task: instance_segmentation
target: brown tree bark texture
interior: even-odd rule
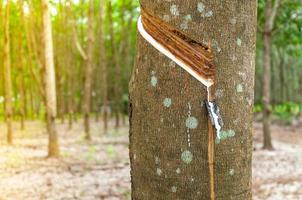
[[[265,10],[265,20],[263,36],[263,107],[264,105],[263,112],[263,123],[264,143],[263,148],[266,149],[272,150],[273,148],[271,137],[270,124],[271,126],[271,90],[270,86],[271,82],[271,45],[272,33],[273,29],[278,8],[280,4],[280,0],[276,0],[273,6],[273,2],[272,0],[268,0],[266,1]]]
[[[59,152],[58,137],[55,125],[56,109],[56,87],[55,70],[54,61],[53,46],[53,42],[51,20],[49,11],[49,7],[48,0],[42,0],[43,16],[43,40],[44,50],[45,72],[44,78],[45,82],[45,98],[47,121],[47,127],[49,136],[48,153],[48,157],[54,157],[59,156]]]
[[[12,119],[13,115],[12,102],[12,96],[13,90],[12,86],[11,69],[10,52],[11,54],[10,47],[10,18],[9,20],[10,14],[10,5],[9,1],[6,5],[5,9],[6,9],[5,15],[4,30],[4,68],[3,66],[4,73],[3,71],[4,77],[4,83],[5,103],[5,116],[7,127],[7,141],[10,145],[12,142]]]
[[[24,32],[20,31],[18,40],[18,44],[20,60],[18,64],[19,69],[20,73],[18,77],[19,82],[18,89],[19,87],[20,97],[20,108],[21,126],[21,130],[24,130],[25,126],[25,122],[26,110],[26,93],[25,78],[24,73],[25,75],[25,61],[24,57],[23,40],[22,40]],[[19,0],[19,5],[21,25],[20,26],[21,29],[24,30],[25,21],[24,20],[23,1],[24,0]]]
[[[132,199],[138,200],[143,199],[210,199],[210,182],[208,160],[208,130],[206,109],[203,103],[207,96],[206,89],[203,85],[178,66],[155,49],[138,34],[138,44],[137,63],[133,71],[129,87],[130,91],[130,149],[132,188]],[[225,123],[220,141],[216,140],[215,149],[215,160],[214,175],[216,199],[237,199],[244,200],[251,199],[251,185],[252,127],[252,109],[254,97],[254,78],[257,0],[233,1],[222,1],[218,0],[208,1],[187,0],[161,1],[142,0],[141,4],[154,15],[158,16],[172,25],[182,30],[191,38],[201,42],[212,41],[218,78],[216,97],[220,105],[222,115]]]
[[[89,2],[88,18],[88,22],[87,39],[88,37],[87,44],[87,58],[85,61],[86,66],[85,69],[85,73],[84,94],[84,117],[85,137],[88,141],[89,140],[91,139],[90,130],[90,120],[91,100],[92,84],[93,78],[92,80],[93,68],[93,60],[92,62],[93,56],[93,48],[94,48],[93,44],[94,40],[93,29],[93,21],[94,17],[93,8],[93,1],[91,0]]]
[[[100,44],[99,48],[100,54],[99,56],[101,68],[102,78],[101,83],[102,93],[102,97],[103,109],[102,118],[104,126],[103,127],[104,133],[107,133],[108,129],[108,114],[109,116],[108,109],[109,105],[108,94],[108,76],[107,63],[105,47],[104,36],[103,29],[104,31],[104,21],[103,19],[105,15],[104,14],[105,1],[101,1],[103,2],[100,2],[99,15],[100,13],[99,20],[99,33],[98,35],[100,39]]]

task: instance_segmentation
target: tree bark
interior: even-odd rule
[[[13,93],[11,74],[11,69],[10,52],[11,54],[10,47],[10,3],[9,0],[6,4],[5,20],[4,25],[4,69],[4,73],[3,71],[4,77],[4,83],[5,103],[5,116],[7,127],[7,142],[11,145],[13,141],[12,130],[12,117],[13,113],[12,106],[12,91]]]
[[[208,145],[208,137],[212,137],[208,132],[208,118],[206,109],[202,102],[207,98],[206,88],[198,81],[155,49],[138,34],[138,43],[137,64],[133,71],[129,87],[130,93],[129,117],[130,121],[130,151],[132,186],[132,199],[206,199],[236,199],[245,200],[252,199],[251,183],[252,173],[251,167],[252,149],[252,110],[254,98],[254,77],[256,34],[256,21],[257,1],[225,1],[215,0],[202,3],[196,0],[177,0],[172,2],[162,1],[141,0],[141,5],[154,15],[159,17],[181,30],[190,37],[200,42],[212,41],[218,80],[216,95],[217,101],[219,102],[224,123],[222,140],[216,140],[215,146]],[[211,147],[215,149],[214,164],[214,177],[210,176],[208,151]],[[214,194],[211,194],[211,180],[214,178]]]
[[[68,34],[70,39],[67,45],[67,47],[71,52],[68,53],[67,62],[68,66],[67,73],[67,96],[68,106],[67,104],[68,110],[68,125],[70,130],[71,130],[73,125],[74,111],[74,87],[75,69],[76,69],[74,60],[73,59],[73,52],[71,51],[72,47],[72,45],[71,45],[73,41],[72,38],[73,34],[72,33],[73,26],[71,23],[72,16],[71,7],[72,6],[71,2],[68,3],[70,3],[69,5],[65,5],[67,22],[68,26],[68,31],[69,29],[71,33]]]
[[[116,47],[116,43],[114,35],[113,18],[113,13],[112,2],[108,0],[107,6],[107,10],[108,14],[110,42],[111,48],[111,62],[114,67],[114,70],[115,74],[113,78],[113,79],[115,83],[113,87],[114,104],[113,107],[113,113],[115,117],[115,129],[117,129],[120,127],[121,107],[122,92],[121,89],[121,73],[120,65],[118,57],[119,55]]]
[[[42,0],[43,18],[43,40],[44,50],[45,72],[44,76],[45,80],[45,88],[46,106],[47,126],[49,136],[48,153],[48,157],[55,157],[59,156],[59,152],[58,137],[55,124],[56,110],[56,88],[55,71],[54,62],[53,45],[52,28],[51,19],[49,11],[49,7],[48,0]]]
[[[25,126],[25,122],[26,106],[26,102],[25,83],[25,72],[24,68],[25,64],[24,56],[23,41],[23,33],[24,32],[20,31],[18,40],[19,38],[19,55],[20,59],[19,70],[19,83],[20,101],[20,107],[21,125],[21,130],[24,130]],[[20,29],[21,27],[23,31],[24,29],[24,25],[25,25],[24,21],[23,4],[23,0],[19,0],[19,8],[20,12],[21,24]]]
[[[87,44],[87,55],[85,71],[84,102],[84,119],[85,135],[85,139],[87,140],[91,140],[90,129],[90,120],[91,100],[91,96],[92,78],[93,64],[92,60],[93,54],[93,42],[94,38],[93,31],[93,0],[89,0],[88,20],[88,30],[87,35],[88,39]]]
[[[278,55],[280,59],[279,66],[278,64],[279,72],[280,89],[280,94],[279,98],[281,103],[284,103],[285,101],[285,72],[284,68],[285,58],[283,54],[282,55],[282,50],[280,49],[278,49]]]
[[[103,108],[102,112],[103,118],[102,116],[103,124],[103,129],[104,133],[107,133],[108,129],[108,112],[109,108],[108,93],[108,78],[107,63],[105,47],[103,29],[104,31],[104,24],[103,20],[104,14],[104,1],[101,1],[100,4],[100,22],[99,26],[100,26],[99,30],[100,44],[100,61],[102,76],[102,94]]]
[[[270,86],[271,74],[271,41],[272,33],[276,16],[277,10],[279,6],[280,2],[280,0],[276,0],[274,5],[273,6],[272,0],[268,0],[266,1],[265,10],[265,21],[263,35],[263,49],[264,47],[263,54],[263,97],[263,137],[264,141],[263,148],[266,149],[272,150],[273,146],[271,140],[271,133],[270,129],[271,121],[271,90]]]

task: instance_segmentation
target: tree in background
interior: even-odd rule
[[[19,109],[21,120],[21,130],[24,130],[25,126],[24,121],[25,121],[26,109],[26,100],[25,81],[25,58],[23,44],[23,37],[24,31],[23,33],[24,27],[24,4],[23,0],[19,0],[18,3],[19,3],[20,19],[20,24],[21,24],[19,33],[18,42],[18,48],[19,52],[18,52],[20,60],[19,65],[19,75],[18,80],[19,84],[18,88],[20,93],[20,104]]]
[[[49,10],[48,0],[42,0],[43,20],[43,37],[45,68],[45,89],[46,105],[47,127],[49,136],[48,157],[55,157],[59,156],[59,152],[58,137],[55,124],[56,110],[56,89],[55,72],[54,61],[53,50],[52,27],[50,15]]]
[[[120,55],[118,51],[118,47],[116,44],[116,42],[114,28],[112,1],[107,1],[107,11],[109,27],[110,42],[111,50],[111,63],[114,68],[114,71],[115,75],[113,79],[115,83],[113,86],[114,105],[115,125],[115,129],[119,128],[120,124],[121,101],[122,97],[121,84],[121,63],[119,63],[119,57]]]
[[[90,120],[91,105],[92,85],[93,65],[93,46],[94,38],[93,23],[94,17],[93,0],[89,0],[88,19],[87,40],[87,55],[85,71],[84,95],[84,119],[85,133],[85,137],[87,140],[91,140],[90,128],[90,124],[89,120]]]
[[[295,90],[298,92],[296,88],[294,80],[290,81],[291,79],[295,79],[295,75],[299,80],[299,75],[301,71],[298,66],[294,66],[288,63],[288,58],[293,56],[295,57],[293,52],[298,52],[301,47],[301,28],[301,20],[299,23],[299,16],[301,17],[302,13],[301,9],[301,2],[296,0],[290,1],[282,1],[278,0],[274,1],[270,0],[261,0],[259,3],[259,17],[258,24],[260,25],[258,28],[261,37],[259,41],[263,43],[261,45],[262,50],[261,54],[263,54],[262,59],[263,70],[262,71],[262,88],[256,88],[262,91],[263,117],[263,139],[264,144],[262,148],[272,150],[273,148],[270,128],[273,105],[279,102],[284,103],[296,100],[296,96],[291,92]],[[256,92],[256,99],[260,95]]]
[[[265,22],[263,32],[263,41],[264,45],[263,60],[263,70],[264,68],[263,75],[263,107],[264,105],[263,112],[263,124],[264,140],[264,144],[263,148],[266,149],[273,149],[271,138],[270,125],[271,121],[270,116],[271,118],[271,109],[270,100],[271,92],[270,88],[271,76],[271,37],[275,22],[276,15],[280,4],[280,0],[275,0],[274,5],[272,0],[267,0],[265,6]]]
[[[4,25],[5,23],[4,30],[4,73],[3,71],[4,77],[4,83],[5,103],[5,116],[7,127],[7,142],[11,145],[13,141],[12,134],[12,122],[13,118],[12,101],[12,88],[11,67],[11,53],[10,48],[11,50],[10,43],[10,2],[9,0],[6,4],[5,19]]]
[[[137,65],[133,71],[130,87],[130,151],[132,186],[132,199],[215,199],[210,193],[210,185],[209,162],[207,154],[208,148],[208,133],[206,109],[202,102],[207,98],[206,90],[203,85],[160,53],[139,36],[138,43]],[[216,140],[214,172],[215,196],[219,199],[252,199],[251,185],[252,125],[252,112],[254,93],[254,78],[257,1],[224,1],[216,0],[203,3],[196,0],[183,1],[179,0],[171,2],[161,1],[143,0],[140,4],[152,14],[157,16],[186,33],[189,37],[201,42],[212,40],[215,57],[215,64],[217,69],[218,82],[216,96],[221,108],[221,113],[225,123],[222,133],[222,140]]]
[[[101,1],[100,4],[99,15],[99,31],[98,36],[100,41],[99,52],[99,56],[101,68],[102,80],[101,84],[102,86],[102,92],[103,108],[102,113],[103,111],[103,121],[104,127],[103,129],[106,134],[108,130],[108,117],[109,113],[108,112],[109,108],[108,95],[108,76],[107,63],[105,47],[104,36],[104,19],[103,21],[104,15],[104,11],[105,1]]]

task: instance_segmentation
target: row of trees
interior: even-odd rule
[[[264,149],[273,149],[270,130],[272,107],[272,103],[282,103],[292,101],[301,104],[302,100],[302,70],[301,66],[302,62],[302,39],[301,35],[302,31],[302,5],[300,0],[287,0],[283,1],[279,0],[260,0],[258,8],[258,32],[259,36],[258,45],[258,62],[256,82],[256,101],[262,101],[263,107],[263,122],[264,144]]]
[[[119,127],[121,123],[125,123],[127,85],[133,63],[136,27],[134,19],[138,16],[137,5],[130,0],[114,1],[84,1],[76,2],[67,0],[56,3],[50,3],[46,0],[19,0],[15,2],[9,1],[0,3],[0,20],[1,28],[0,37],[5,39],[0,41],[0,46],[5,50],[0,56],[2,72],[0,77],[4,83],[4,88],[1,84],[0,92],[5,96],[0,102],[5,104],[5,109],[0,111],[5,115],[8,131],[8,143],[13,143],[12,119],[20,119],[22,129],[25,128],[25,119],[45,118],[47,122],[47,128],[49,133],[49,156],[55,156],[59,154],[55,124],[55,118],[59,117],[63,121],[68,116],[69,129],[72,128],[73,121],[77,119],[77,113],[84,113],[85,139],[90,140],[90,116],[93,112],[98,120],[101,112],[104,125],[103,133],[107,131],[109,117],[115,117],[115,128]]]
[[[53,53],[53,60],[55,71],[55,77],[56,105],[57,117],[64,121],[67,117],[70,129],[79,114],[83,114],[85,127],[86,139],[91,139],[89,125],[92,112],[97,120],[101,113],[104,124],[104,132],[107,131],[109,117],[114,117],[116,127],[125,122],[125,115],[127,108],[127,86],[134,60],[136,33],[136,20],[139,12],[137,3],[130,0],[112,1],[108,0],[90,1],[74,1],[66,0],[50,4],[50,18],[52,27]],[[1,61],[0,65],[1,69],[0,78],[4,83],[0,87],[0,103],[6,105],[0,108],[0,116],[5,116],[8,127],[8,141],[12,143],[12,119],[18,119],[21,123],[21,128],[25,127],[25,119],[33,119],[46,117],[46,101],[49,90],[45,90],[47,83],[44,77],[47,72],[46,67],[46,51],[44,26],[43,3],[39,0],[19,0],[17,1],[0,1],[0,23],[1,27],[0,36],[0,45],[3,50],[0,54]],[[264,118],[265,148],[272,149],[269,127],[272,105],[291,101],[301,103],[302,80],[301,55],[301,4],[299,0],[285,1],[259,0],[258,5],[258,28],[255,101],[264,105],[263,114]]]

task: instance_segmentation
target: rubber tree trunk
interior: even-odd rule
[[[270,34],[264,34],[263,39],[264,48],[263,57],[263,65],[264,69],[263,74],[263,107],[264,105],[263,112],[263,126],[264,140],[264,144],[263,148],[266,149],[273,149],[272,143],[271,140],[271,133],[270,129],[271,121],[271,107],[270,102],[271,90],[270,92],[271,69],[270,52],[271,54],[270,38]]]
[[[271,137],[270,124],[271,126],[271,90],[270,86],[271,82],[271,43],[272,33],[276,16],[277,10],[280,4],[280,0],[276,0],[273,5],[272,0],[267,0],[265,6],[265,21],[263,35],[263,78],[263,115],[263,139],[264,143],[263,148],[266,149],[272,150],[273,148]]]
[[[47,130],[49,135],[48,154],[49,157],[55,157],[59,156],[59,151],[58,138],[55,124],[56,110],[56,88],[55,71],[54,62],[53,45],[52,28],[50,15],[49,8],[48,0],[42,0],[43,18],[43,38],[44,50],[45,72],[44,78],[45,83],[46,111],[47,126]]]
[[[112,61],[111,62],[114,67],[114,71],[115,75],[113,79],[115,83],[113,88],[114,104],[113,108],[113,112],[115,119],[115,129],[118,129],[120,126],[121,108],[122,100],[121,77],[121,71],[120,64],[118,56],[120,56],[119,48],[116,47],[116,41],[114,33],[113,9],[111,1],[107,1],[107,11],[108,15],[109,31],[110,38],[111,52],[111,57]]]
[[[4,83],[5,103],[5,116],[7,127],[7,142],[11,145],[13,141],[12,132],[12,117],[13,113],[12,106],[12,92],[13,92],[11,75],[10,48],[10,25],[9,21],[10,15],[10,5],[9,0],[6,4],[5,12],[4,31],[4,68],[3,66],[4,72],[3,71],[4,77]]]
[[[86,141],[91,139],[90,130],[90,117],[91,103],[92,79],[93,63],[92,59],[93,53],[93,39],[94,41],[93,34],[93,1],[91,0],[89,1],[88,22],[88,26],[87,39],[88,37],[87,46],[87,56],[85,70],[85,74],[84,103],[84,121],[85,133],[85,137]]]
[[[208,140],[207,113],[203,102],[207,96],[205,87],[186,72],[151,46],[138,33],[138,44],[137,63],[134,69],[130,83],[130,150],[132,186],[132,199],[202,199],[207,200],[211,198],[208,152]],[[202,3],[196,0],[179,0],[171,2],[163,1],[142,0],[141,4],[150,12],[182,30],[190,37],[201,42],[212,41],[218,78],[218,82],[216,96],[221,108],[221,113],[225,123],[222,134],[222,140],[216,140],[214,163],[214,199],[234,199],[247,200],[252,198],[251,184],[252,172],[251,168],[252,146],[252,110],[254,98],[254,78],[257,1],[225,1],[215,0]]]
[[[24,74],[25,70],[25,61],[24,57],[23,40],[22,40],[24,32],[20,31],[18,41],[19,54],[20,58],[19,65],[19,74],[18,78],[19,82],[18,88],[19,86],[20,100],[20,108],[21,126],[21,130],[23,130],[25,129],[25,125],[26,107],[26,101],[25,82],[25,78]],[[23,4],[23,0],[19,0],[19,5],[21,23],[20,27],[23,31],[24,29],[24,17]]]
[[[104,15],[104,11],[105,1],[101,1],[100,3],[100,7],[99,12],[100,12],[99,25],[99,34],[98,34],[100,38],[100,57],[100,61],[102,76],[102,84],[101,82],[102,88],[102,97],[103,107],[102,114],[103,126],[103,130],[105,134],[108,132],[108,117],[109,113],[108,112],[109,108],[108,93],[108,76],[107,63],[105,47],[104,36],[104,21],[103,19]]]

